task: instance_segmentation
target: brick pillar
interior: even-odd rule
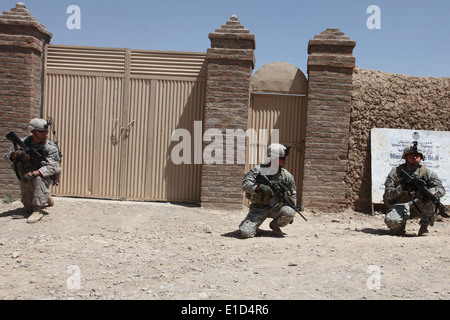
[[[52,34],[32,16],[23,3],[19,3],[9,11],[5,11],[0,16],[0,135],[0,156],[2,160],[0,167],[0,199],[17,198],[20,193],[16,176],[3,159],[5,154],[12,143],[4,137],[10,131],[14,131],[21,137],[28,135],[26,128],[31,119],[40,115],[41,99],[41,92],[42,58],[45,44],[50,42]]]
[[[308,50],[309,55],[308,64],[308,97],[304,179],[302,204],[304,208],[316,208],[330,211],[347,207],[345,179],[348,156],[348,146],[352,89],[352,75],[355,64],[355,58],[351,55],[356,43],[338,29],[328,29],[309,41]]]
[[[240,24],[237,17],[233,15],[222,28],[210,33],[211,47],[207,51],[208,72],[207,77],[206,105],[204,117],[204,139],[210,137],[211,141],[204,141],[204,151],[216,139],[208,135],[208,130],[219,130],[223,135],[223,161],[208,164],[208,153],[204,152],[204,156],[202,168],[201,205],[205,207],[234,209],[233,208],[241,209],[243,205],[243,192],[241,188],[243,175],[245,174],[245,164],[237,161],[236,156],[246,152],[242,150],[236,150],[237,142],[234,143],[234,161],[228,164],[226,160],[225,139],[226,129],[233,130],[241,129],[245,132],[248,126],[248,110],[250,98],[250,82],[254,65],[255,36]]]

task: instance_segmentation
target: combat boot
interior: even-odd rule
[[[54,201],[50,194],[49,193],[47,201],[47,205],[50,207],[54,206]]]
[[[35,223],[39,222],[42,218],[43,217],[42,208],[37,208],[27,219],[27,223]]]
[[[402,226],[402,227],[390,229],[391,234],[395,236],[404,236],[406,235],[406,231],[405,226]]]
[[[428,225],[421,225],[419,230],[418,232],[418,236],[424,236],[428,235],[428,231],[429,232],[427,228],[428,228]]]
[[[280,227],[276,225],[275,221],[273,220],[272,220],[269,225],[269,226],[272,230],[275,235],[278,236],[283,236],[283,233]]]

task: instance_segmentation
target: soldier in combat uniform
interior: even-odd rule
[[[433,226],[438,213],[438,208],[434,202],[425,195],[420,193],[411,183],[407,177],[402,171],[402,169],[411,176],[418,178],[428,189],[433,195],[439,198],[445,195],[445,190],[437,174],[420,163],[424,158],[423,152],[417,146],[417,140],[411,146],[404,149],[402,156],[405,161],[405,163],[391,170],[385,182],[385,192],[383,196],[383,200],[389,207],[385,219],[385,223],[394,234],[399,235],[404,235],[407,220],[411,218],[420,217],[420,228],[417,235],[422,236],[428,234],[428,226]]]
[[[20,179],[21,200],[27,213],[31,215],[27,219],[27,223],[35,223],[41,220],[43,216],[42,210],[45,205],[53,206],[54,202],[50,195],[50,186],[53,181],[57,181],[61,172],[60,164],[60,153],[56,144],[52,141],[48,139],[48,129],[49,123],[43,119],[36,118],[29,121],[28,130],[32,134],[22,140],[24,145],[28,148],[33,148],[44,158],[40,160],[33,159],[29,154],[19,148],[16,150],[15,146],[11,147],[5,157],[15,164],[16,173]]]
[[[249,238],[255,235],[258,227],[268,218],[273,218],[269,225],[276,236],[283,236],[282,228],[293,222],[296,211],[287,205],[281,202],[272,207],[269,206],[269,202],[273,195],[272,189],[268,185],[261,183],[258,179],[259,174],[266,175],[269,180],[273,183],[283,182],[287,188],[291,199],[296,205],[296,186],[293,175],[287,171],[284,167],[286,159],[289,153],[290,146],[286,146],[279,144],[271,144],[267,149],[267,161],[252,168],[244,177],[242,187],[251,203],[248,214],[239,227],[242,238]]]

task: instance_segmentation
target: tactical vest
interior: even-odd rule
[[[394,180],[395,185],[398,185],[400,182],[401,181],[407,178],[402,172],[401,170],[403,169],[403,170],[407,171],[407,166],[406,164],[402,164],[396,168],[396,171],[397,175],[395,181]],[[422,166],[419,167],[419,178],[422,179],[424,179],[428,184],[428,180],[427,171],[426,167],[422,165]]]
[[[394,181],[394,185],[397,186],[401,184],[408,179],[405,175],[401,170],[407,170],[407,166],[406,164],[402,164],[396,168],[396,173],[397,173],[396,177]],[[428,185],[428,180],[429,180],[426,167],[422,165],[422,166],[419,167],[419,178],[424,180]],[[401,194],[400,196],[395,199],[395,201],[391,201],[392,203],[396,203],[409,202],[411,199],[409,195],[405,194]]]
[[[268,193],[256,192],[255,193],[249,192],[245,192],[245,197],[250,200],[251,204],[259,205],[264,206],[268,206],[270,201],[272,197],[271,193],[267,192]],[[282,183],[286,184],[286,170],[283,168],[281,168],[281,172],[280,174]]]

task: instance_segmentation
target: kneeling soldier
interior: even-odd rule
[[[259,226],[268,218],[273,218],[269,225],[276,236],[283,236],[282,228],[293,222],[296,211],[292,208],[281,201],[273,206],[269,206],[269,202],[273,196],[273,192],[270,186],[261,182],[258,178],[260,174],[264,175],[274,184],[281,182],[285,185],[288,191],[290,199],[296,204],[296,186],[293,175],[284,168],[285,162],[290,150],[290,146],[286,146],[279,144],[271,144],[267,150],[267,161],[251,169],[244,177],[242,187],[251,203],[248,215],[241,223],[239,227],[242,238],[248,238],[254,236]]]
[[[32,134],[22,140],[23,144],[27,149],[36,151],[40,156],[38,160],[16,145],[9,149],[6,158],[13,162],[17,175],[20,180],[21,200],[26,210],[30,215],[27,220],[28,223],[34,223],[40,221],[43,216],[42,209],[47,203],[50,207],[54,204],[50,194],[50,187],[52,182],[58,180],[61,170],[59,163],[61,161],[59,149],[53,141],[48,139],[48,127],[50,123],[43,119],[35,118],[30,121],[28,129]]]

